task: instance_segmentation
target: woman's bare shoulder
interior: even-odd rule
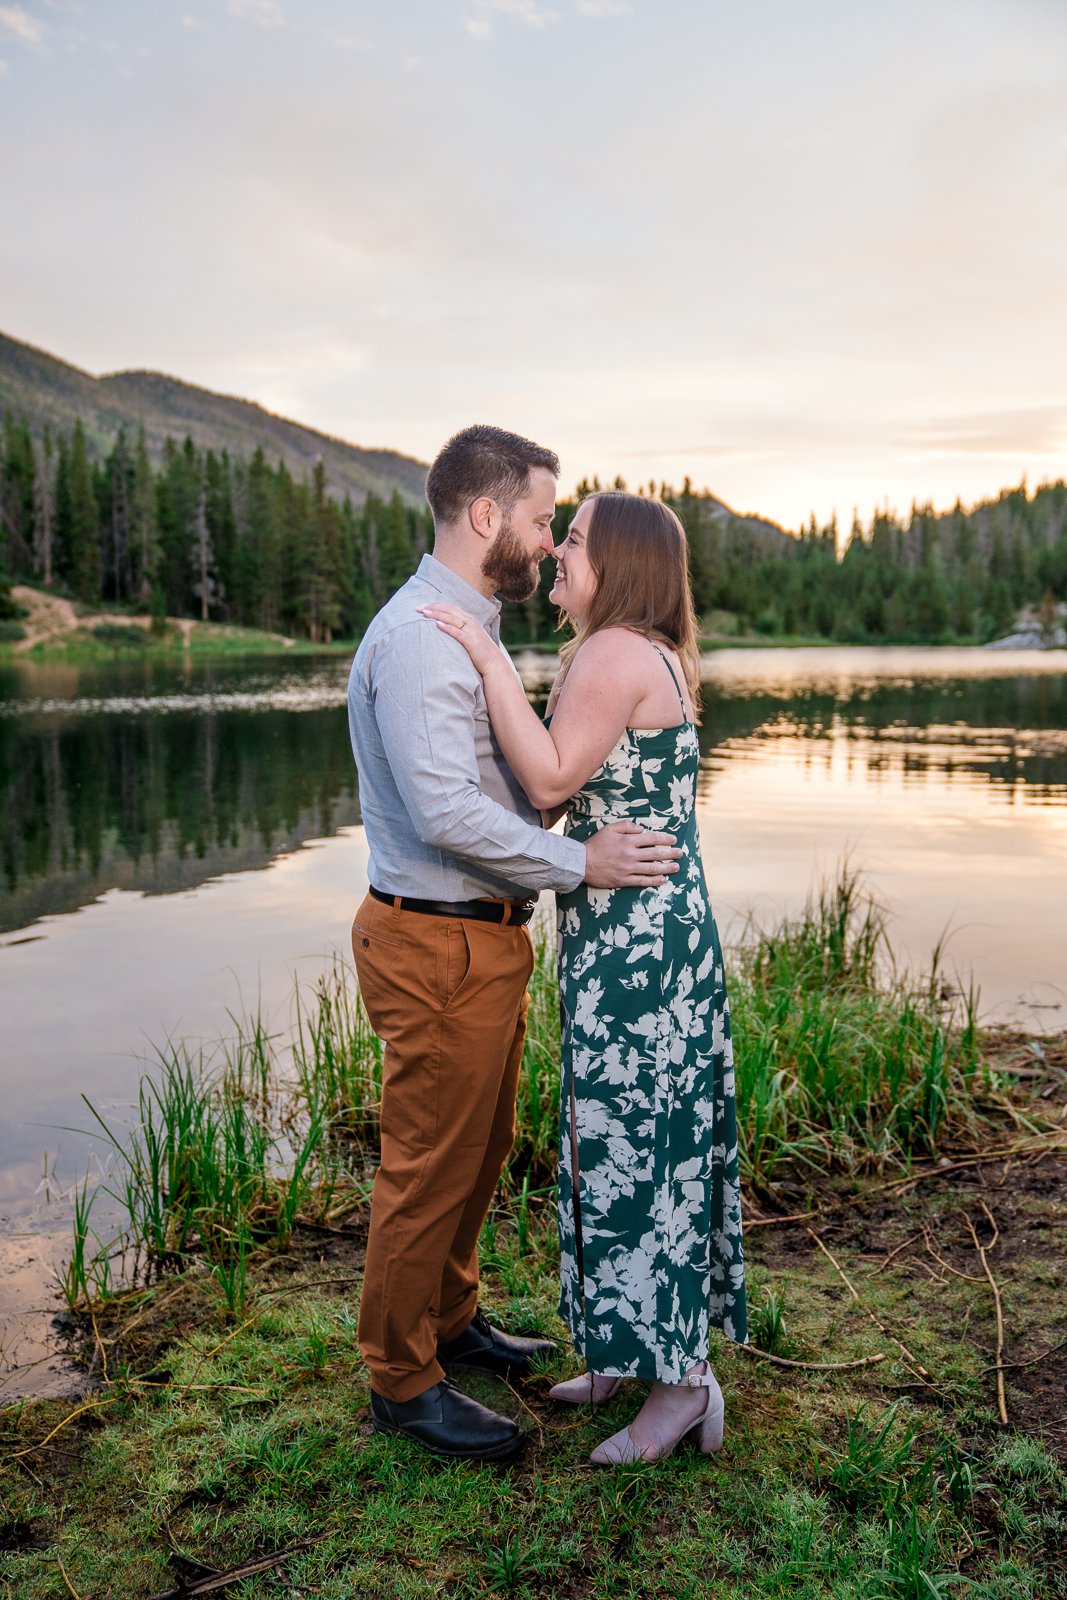
[[[649,642],[646,637],[622,626],[600,628],[581,644],[574,658],[575,668],[580,661],[585,668],[599,670],[606,666],[642,665],[648,654]]]

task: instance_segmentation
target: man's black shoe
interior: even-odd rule
[[[482,1312],[478,1311],[464,1332],[453,1340],[438,1342],[437,1358],[446,1369],[483,1372],[506,1379],[531,1377],[530,1357],[552,1355],[556,1349],[554,1341],[509,1335],[491,1325]]]
[[[371,1407],[373,1426],[376,1432],[402,1435],[417,1442],[433,1455],[449,1458],[493,1461],[510,1459],[522,1445],[522,1434],[515,1424],[465,1395],[445,1380],[407,1402],[392,1401],[372,1392]]]

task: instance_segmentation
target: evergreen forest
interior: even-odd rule
[[[151,457],[144,438],[120,427],[107,454],[91,452],[80,420],[68,431],[35,433],[26,418],[7,412],[0,435],[0,611],[13,612],[7,588],[13,581],[41,585],[91,606],[149,612],[157,622],[180,615],[274,631],[320,643],[355,638],[433,542],[429,513],[394,494],[388,501],[370,493],[360,504],[331,494],[322,462],[300,480],[258,448],[249,459],[168,439],[161,457]],[[709,631],[864,642],[987,641],[1010,631],[1021,608],[1032,607],[1051,625],[1058,603],[1067,600],[1067,484],[1021,485],[980,506],[943,513],[914,504],[906,518],[887,510],[842,534],[834,521],[789,534],[760,518],[736,516],[707,491],[696,492],[687,478],[680,491],[665,483],[640,486],[670,502],[686,526],[696,606]],[[539,591],[526,606],[508,608],[504,632],[511,643],[548,641],[554,631],[550,562],[545,562]],[[556,530],[561,537],[583,494],[601,486],[593,479],[560,504]]]

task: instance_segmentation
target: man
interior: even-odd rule
[[[370,1021],[385,1043],[381,1116],[381,1160],[373,1194],[358,1338],[371,1374],[373,1426],[410,1437],[438,1456],[506,1459],[521,1443],[516,1424],[462,1394],[445,1380],[445,1368],[473,1368],[506,1377],[528,1376],[531,1357],[553,1346],[493,1329],[478,1308],[478,1236],[514,1137],[515,1098],[525,1033],[526,987],[534,961],[527,925],[539,890],[658,885],[675,869],[673,839],[623,823],[604,828],[584,845],[544,829],[493,739],[480,677],[464,650],[418,612],[419,606],[446,598],[475,615],[499,642],[500,599],[522,602],[535,591],[540,560],[549,553],[559,464],[553,452],[496,427],[474,426],[449,439],[430,468],[426,489],[435,527],[434,552],[373,620],[355,656],[349,684],[349,721],[370,854],[370,890],[352,925],[355,963]]]

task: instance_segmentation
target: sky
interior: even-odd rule
[[[394,448],[428,461],[449,433],[473,420],[509,426],[559,451],[564,490],[583,476],[705,485],[739,511],[765,514],[787,526],[928,501],[940,507],[1067,475],[1067,4],[1057,0],[476,0],[7,0],[0,4],[0,329],[94,373],[147,367],[241,397],[360,445]]]

